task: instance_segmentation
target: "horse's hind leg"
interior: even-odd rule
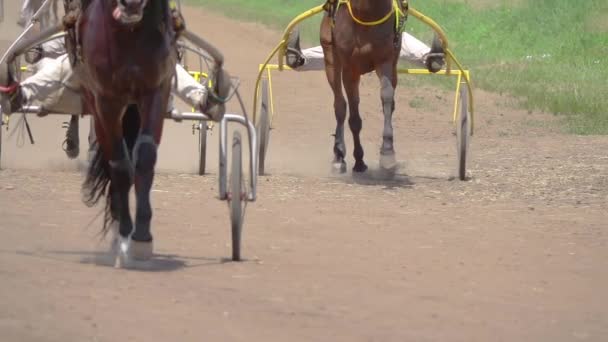
[[[334,172],[342,173],[346,172],[346,163],[344,159],[346,154],[346,148],[344,140],[344,124],[346,117],[346,108],[347,104],[342,91],[342,66],[337,57],[334,53],[332,44],[323,44],[324,51],[326,75],[334,95],[334,108],[337,125],[335,131],[335,139],[333,151],[334,153],[333,168]]]
[[[346,117],[346,109],[347,105],[342,92],[342,85],[340,79],[340,71],[334,72],[335,82],[330,82],[334,95],[334,107],[336,122],[336,127],[334,135],[335,141],[333,150],[334,154],[333,167],[334,171],[341,173],[346,172],[346,161],[345,163],[346,148],[344,138],[344,125]]]
[[[384,117],[383,140],[380,152],[380,167],[385,170],[393,171],[397,169],[397,165],[393,143],[393,134],[392,117],[395,107],[394,97],[396,84],[397,84],[397,75],[394,65],[387,63],[379,67],[376,71],[381,83],[381,99]]]
[[[349,126],[353,135],[354,145],[353,155],[355,159],[355,164],[353,168],[353,172],[364,172],[367,170],[367,166],[363,160],[364,152],[360,140],[360,134],[362,127],[362,120],[359,111],[359,104],[360,100],[359,95],[360,74],[347,67],[344,69],[342,77],[345,90],[348,98],[349,116]]]

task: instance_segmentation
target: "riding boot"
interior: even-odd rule
[[[427,68],[430,72],[435,73],[441,70],[445,63],[445,54],[441,40],[437,35],[435,35],[432,44],[431,48],[428,54],[424,57]]]
[[[296,28],[290,35],[289,39],[287,43],[286,60],[287,65],[291,68],[295,69],[305,64],[306,60],[304,56],[301,51],[300,44],[300,36],[299,29]]]
[[[39,62],[43,57],[43,53],[44,53],[43,49],[41,45],[40,45],[33,47],[26,51],[25,56],[25,60],[28,64],[33,65]]]

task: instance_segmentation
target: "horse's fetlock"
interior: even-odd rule
[[[346,154],[346,149],[345,145],[340,143],[336,143],[334,146],[334,154],[339,157],[342,158],[344,158]]]
[[[151,211],[148,207],[145,211],[141,208],[140,207],[136,214],[136,222],[150,222],[152,218],[152,209]]]

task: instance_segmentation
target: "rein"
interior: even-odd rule
[[[358,24],[364,26],[377,26],[383,24],[389,20],[392,15],[396,13],[396,29],[399,30],[400,24],[400,18],[407,16],[402,10],[398,4],[397,0],[393,0],[393,5],[391,11],[387,15],[380,19],[375,21],[364,21],[356,17],[353,11],[352,6],[350,0],[338,0],[338,9],[342,4],[346,4],[350,15],[353,20]]]
[[[20,83],[16,82],[6,87],[4,86],[0,86],[0,92],[3,93],[9,93],[9,94],[13,92],[18,88],[19,84]]]

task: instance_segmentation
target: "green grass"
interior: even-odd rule
[[[523,99],[524,106],[530,109],[543,110],[563,116],[570,132],[577,134],[608,134],[608,26],[605,19],[608,15],[608,0],[585,0],[581,1],[559,0],[485,1],[493,6],[483,6],[484,1],[427,0],[412,3],[416,8],[436,20],[447,32],[453,51],[466,68],[470,69],[476,86],[490,91],[513,95]],[[253,1],[231,0],[188,0],[192,4],[198,4],[223,11],[234,17],[264,23],[272,27],[282,29],[296,15],[322,2],[322,0],[258,0]],[[426,26],[411,17],[407,25],[407,31],[424,41],[430,41],[432,34]],[[304,25],[303,34],[308,42],[318,43],[318,18]],[[475,9],[467,3],[476,3]]]

